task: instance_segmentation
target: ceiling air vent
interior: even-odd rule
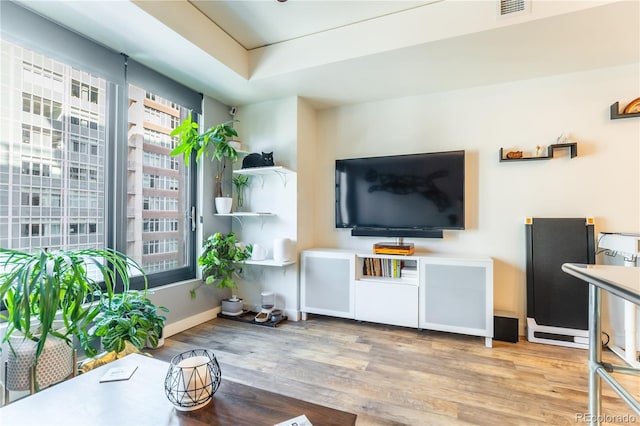
[[[530,0],[498,0],[498,13],[499,17],[503,17],[510,16],[519,15],[523,13],[528,13],[530,10]]]

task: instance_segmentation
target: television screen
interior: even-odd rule
[[[336,160],[336,193],[335,216],[337,228],[407,229],[464,229],[464,183],[465,155],[464,151],[429,153]]]

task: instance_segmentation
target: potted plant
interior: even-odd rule
[[[238,136],[237,131],[231,126],[235,120],[231,120],[212,127],[201,133],[199,131],[199,124],[193,121],[190,113],[183,122],[171,132],[170,136],[178,136],[180,143],[172,150],[171,155],[183,155],[185,164],[188,168],[191,155],[194,151],[198,162],[202,156],[210,157],[212,161],[216,161],[215,201],[218,213],[228,213],[231,208],[231,197],[223,197],[223,181],[228,161],[235,162],[238,158],[238,151],[229,143],[229,139]],[[225,198],[218,202],[217,198]]]
[[[116,295],[110,299],[105,299],[101,302],[100,313],[96,318],[95,324],[90,335],[101,338],[103,348],[107,351],[122,352],[125,348],[126,342],[130,342],[134,346],[139,349],[149,346],[153,348],[157,347],[167,318],[158,312],[168,312],[167,307],[156,307],[147,297],[148,291],[140,291],[130,290]]]
[[[249,185],[249,175],[239,174],[241,175],[234,175],[232,179],[233,184],[236,190],[237,196],[237,208],[241,210],[244,205],[244,193],[246,189]]]
[[[37,374],[39,362],[49,341],[60,340],[70,347],[74,336],[90,357],[97,351],[91,346],[90,326],[100,311],[101,300],[113,300],[117,286],[122,286],[123,291],[128,291],[131,273],[139,272],[144,274],[141,268],[134,260],[119,252],[109,249],[91,249],[51,251],[41,250],[35,253],[27,253],[16,250],[0,248],[0,298],[6,308],[6,314],[1,317],[8,322],[3,342],[8,344],[14,356],[18,352],[13,348],[16,338],[33,346],[33,353],[24,355],[33,357],[31,362]]]
[[[237,287],[234,277],[243,271],[244,261],[251,257],[252,246],[246,246],[238,242],[237,238],[232,231],[227,234],[215,233],[206,240],[203,245],[203,251],[198,260],[198,265],[202,267],[202,273],[205,284],[216,284],[217,287],[222,289],[227,288],[233,289]],[[233,295],[232,302],[239,303],[241,311],[241,300]],[[233,311],[237,313],[237,305]]]

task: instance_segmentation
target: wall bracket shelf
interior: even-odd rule
[[[640,112],[632,113],[622,113],[622,115],[619,111],[619,102],[616,102],[610,106],[610,117],[612,120],[615,119],[629,118],[636,117],[640,117]]]
[[[576,141],[571,143],[553,144],[548,146],[546,156],[530,157],[525,157],[510,159],[505,157],[503,150],[503,148],[500,148],[499,155],[499,162],[521,161],[544,160],[548,160],[554,157],[554,150],[561,149],[570,148],[570,157],[573,158],[577,156],[577,145]]]
[[[265,217],[275,216],[275,214],[266,212],[235,212],[231,213],[227,213],[223,214],[219,213],[216,213],[215,216],[223,216],[235,218],[239,222],[241,227],[243,227],[242,218],[260,218],[261,222],[261,229],[263,226]]]
[[[248,265],[270,266],[277,267],[282,267],[290,265],[295,264],[296,262],[292,260],[284,261],[277,261],[273,259],[257,260],[252,260],[250,259],[243,262]]]
[[[264,188],[264,175],[275,174],[279,176],[283,183],[283,186],[286,187],[288,175],[295,173],[295,172],[284,167],[280,166],[271,166],[267,167],[258,167],[242,169],[233,170],[233,174],[257,176],[261,177],[261,184]]]

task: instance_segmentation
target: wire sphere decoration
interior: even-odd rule
[[[178,354],[172,358],[165,380],[165,393],[170,402],[180,411],[190,411],[198,409],[207,405],[221,384],[221,371],[213,351],[206,349],[195,349]]]

